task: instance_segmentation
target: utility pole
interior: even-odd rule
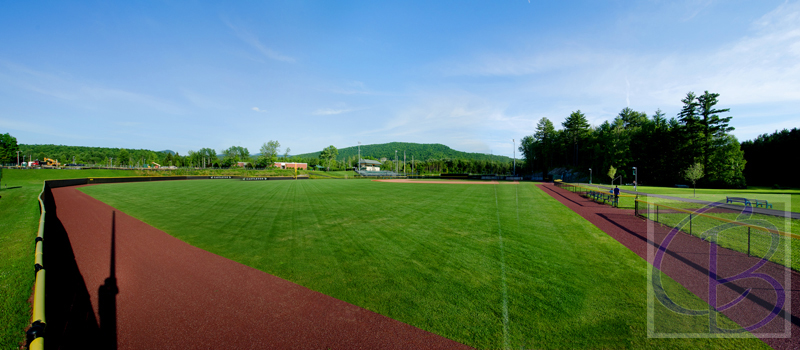
[[[512,141],[514,144],[513,155],[514,153],[513,164],[513,173],[514,177],[516,175],[515,170],[515,154],[516,148],[515,143],[515,139],[512,139]]]
[[[17,152],[17,158],[18,164],[17,163],[18,168],[20,166],[19,155],[20,151],[18,149]]]
[[[398,152],[396,149],[395,154],[396,154],[395,157],[395,165],[396,169],[395,173],[397,174],[399,171],[397,159],[397,152]]]
[[[404,176],[406,176],[406,152],[404,149]]]
[[[359,140],[358,145],[358,150],[359,154],[358,159],[359,157],[357,166],[359,171],[361,170],[360,166],[361,162],[361,158],[360,149],[361,142]]]

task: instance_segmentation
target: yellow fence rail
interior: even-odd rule
[[[35,275],[34,296],[33,300],[31,325],[26,333],[28,342],[28,348],[32,350],[39,350],[44,349],[44,334],[46,326],[45,311],[45,271],[43,259],[44,231],[45,225],[46,209],[43,197],[45,195],[47,183],[45,183],[38,199],[40,207],[40,217],[37,237],[35,239],[35,262],[34,267]]]

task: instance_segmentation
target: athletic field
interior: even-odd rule
[[[230,180],[197,180],[187,181],[110,184],[80,188],[84,192],[190,244],[345,301],[417,327],[478,348],[550,349],[687,348],[768,348],[758,339],[649,339],[646,335],[647,263],[632,252],[531,183],[490,185],[406,183],[386,183],[361,180],[321,180],[249,182]],[[707,320],[676,317],[657,303],[655,315],[672,329],[658,331],[707,332]],[[684,304],[702,308],[705,303],[667,278],[665,289]]]

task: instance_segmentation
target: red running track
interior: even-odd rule
[[[194,247],[94,199],[73,187],[52,189],[55,207],[48,207],[45,261],[48,273],[47,279],[48,332],[45,339],[48,348],[188,349],[213,348],[261,349],[470,349],[464,345],[331,297]]]
[[[654,254],[668,236],[670,229],[654,223],[652,241],[648,236],[648,221],[634,216],[633,210],[623,210],[600,204],[550,184],[542,184],[540,188],[596,226],[644,259],[648,261],[648,248]],[[660,270],[708,303],[710,299],[709,287],[710,253],[711,244],[694,236],[679,232],[663,249],[664,255]],[[800,274],[783,266],[768,262],[754,271],[771,277],[779,282],[786,293],[786,302],[777,317],[753,331],[756,336],[775,349],[800,349]],[[750,288],[749,294],[739,303],[721,312],[743,327],[755,326],[771,314],[779,298],[774,288],[763,279],[755,278],[746,278],[719,285],[716,295],[718,308],[731,302]],[[757,264],[761,259],[724,248],[717,248],[717,277],[726,278],[743,272]]]

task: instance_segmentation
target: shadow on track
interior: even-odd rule
[[[45,293],[45,301],[47,316],[46,336],[45,349],[102,348],[100,343],[101,333],[91,303],[90,295],[77,264],[68,235],[57,215],[57,209],[53,199],[51,190],[48,185],[45,189],[45,205],[46,211],[43,254],[44,263],[47,273],[47,285]]]
[[[115,244],[116,240],[115,231],[115,211],[112,211],[111,239],[110,256],[110,275],[98,289],[99,301],[100,330],[102,334],[102,340],[103,348],[108,349],[117,349],[117,306],[116,299],[119,292],[116,277],[116,268],[115,264],[116,260],[116,253]]]

